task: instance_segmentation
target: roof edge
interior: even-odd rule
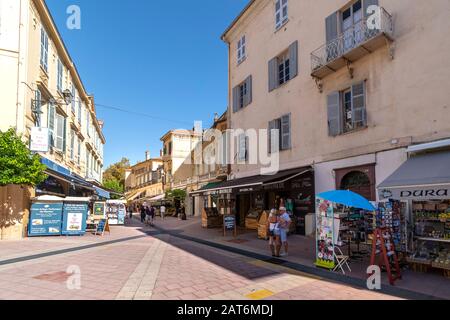
[[[220,38],[221,38],[222,41],[226,42],[225,39],[226,36],[229,32],[237,23],[242,17],[250,8],[256,1],[257,0],[250,0],[249,2],[239,14],[232,22],[223,33]]]

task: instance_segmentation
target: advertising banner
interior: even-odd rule
[[[61,236],[61,223],[62,219],[63,203],[60,203],[33,203],[31,207],[30,221],[29,223],[28,236]]]
[[[333,269],[335,267],[334,250],[335,241],[334,240],[335,235],[334,224],[334,210],[333,205],[331,202],[318,198],[316,204],[316,266],[329,269]]]
[[[63,210],[63,222],[62,235],[84,235],[86,231],[86,223],[88,211],[88,203],[65,203]]]
[[[31,127],[30,147],[30,151],[35,152],[48,152],[49,148],[49,129],[47,128],[33,127],[32,129]]]

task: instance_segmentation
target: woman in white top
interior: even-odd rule
[[[276,231],[278,229],[279,219],[277,213],[275,209],[272,209],[269,215],[267,223],[267,229],[269,237],[269,244],[271,252],[273,257],[275,257],[279,256],[279,252],[276,252],[277,245],[278,241]]]

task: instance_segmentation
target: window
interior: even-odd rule
[[[238,136],[238,161],[243,162],[247,160],[248,158],[248,138],[245,133],[243,133]]]
[[[169,142],[168,148],[169,152],[168,150],[170,156],[171,154],[172,156],[172,142]]]
[[[341,13],[341,17],[342,33],[344,36],[344,50],[346,51],[353,48],[360,43],[363,39],[363,16],[362,1],[358,0],[352,5]]]
[[[89,110],[87,110],[86,117],[86,127],[87,135],[90,136],[90,114]]]
[[[269,122],[268,141],[268,152],[270,153],[274,152],[287,150],[291,149],[291,114],[285,114],[281,118],[275,119]]]
[[[245,36],[241,36],[243,37],[238,41],[237,50],[237,63],[239,64],[245,60],[246,56],[246,38]]]
[[[57,68],[57,89],[60,93],[61,92],[63,91],[62,86],[63,88],[63,67],[62,63],[60,59],[58,59]]]
[[[70,159],[73,160],[75,159],[75,149],[76,135],[74,131],[72,130],[71,129],[70,140]]]
[[[233,112],[237,112],[242,109],[248,105],[252,103],[252,76],[248,76],[245,81],[233,88]]]
[[[290,62],[289,57],[287,53],[285,53],[285,54],[279,57],[278,60],[278,75],[279,85],[281,85],[289,81],[290,79]]]
[[[82,118],[82,102],[80,96],[78,99],[78,122],[81,126]]]
[[[75,115],[75,108],[76,92],[75,87],[73,83],[72,82],[72,87],[71,91],[72,95],[71,108],[72,113]]]
[[[50,141],[49,142],[51,147],[54,147],[55,145],[54,133],[55,131],[55,114],[56,112],[54,104],[51,102],[49,102],[48,109],[48,121],[49,137]]]
[[[39,127],[41,123],[41,118],[42,100],[42,95],[40,91],[41,90],[36,90],[35,93],[35,103],[33,107],[34,107],[35,115],[36,119],[35,120],[35,125]]]
[[[58,114],[56,114],[56,128],[55,147],[60,151],[64,151],[64,147],[65,139],[64,134],[65,136],[65,119],[62,115]]]
[[[338,92],[334,92],[329,95],[327,99],[329,136],[334,136],[353,131],[366,126],[367,124],[365,89],[365,83],[361,82],[352,86],[351,88]]]
[[[78,137],[77,139],[77,164],[80,165],[81,161],[81,144],[82,144],[80,139]]]
[[[275,12],[276,20],[276,29],[278,29],[284,24],[288,21],[288,0],[276,0],[276,14]]]
[[[296,77],[298,74],[298,41],[294,41],[289,47],[287,51],[276,57],[270,60],[268,65],[269,69],[269,92],[273,91],[282,85]]]
[[[48,36],[44,28],[41,28],[41,45],[40,60],[40,64],[43,69],[47,72],[48,72],[48,46],[49,48],[48,41]]]

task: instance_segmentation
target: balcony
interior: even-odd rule
[[[371,25],[367,18],[363,19],[344,32],[335,39],[322,46],[311,53],[312,73],[312,78],[321,79],[358,60],[390,42],[394,41],[393,34],[394,28],[392,16],[382,7],[380,13],[379,26]]]

